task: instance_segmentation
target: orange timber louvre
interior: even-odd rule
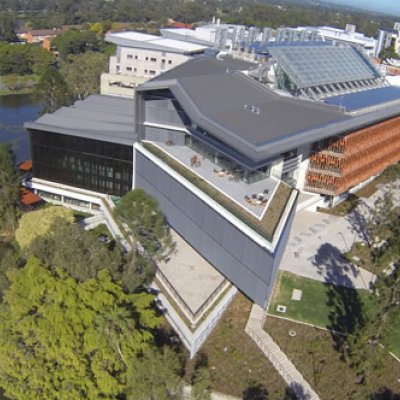
[[[332,195],[339,195],[372,176],[377,174],[390,165],[400,161],[400,116],[385,121],[356,131],[341,137],[333,137],[317,143],[309,160],[309,165],[306,177],[306,190],[318,193]]]

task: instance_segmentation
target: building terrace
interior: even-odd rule
[[[142,146],[202,191],[269,241],[273,240],[274,234],[292,192],[292,188],[272,176],[253,183],[243,182],[235,172],[226,170],[215,164],[210,160],[186,146],[169,145],[161,142],[142,142]],[[195,156],[196,164],[192,163]]]

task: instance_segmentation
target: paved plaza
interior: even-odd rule
[[[280,269],[291,272],[297,275],[337,285],[362,289],[368,289],[373,278],[371,273],[353,265],[343,258],[342,253],[350,250],[354,242],[359,242],[365,240],[365,233],[362,226],[364,217],[369,208],[373,207],[375,200],[387,190],[389,186],[380,186],[378,191],[368,199],[361,199],[360,205],[355,210],[345,217],[337,217],[323,213],[301,210],[296,214],[287,246],[281,262]],[[400,180],[393,186],[394,203],[400,205]]]
[[[185,241],[174,231],[170,230],[176,245],[176,251],[166,263],[159,263],[158,267],[182,298],[190,309],[194,315],[204,303],[225,281],[224,277]]]

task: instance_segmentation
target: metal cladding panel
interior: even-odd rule
[[[206,259],[219,270],[222,274],[256,303],[264,307],[271,289],[270,284],[274,275],[274,256],[243,233],[184,186],[138,151],[136,157],[136,175],[135,179],[136,187],[140,187],[157,199],[170,225],[192,246]]]

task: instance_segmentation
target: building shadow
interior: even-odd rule
[[[381,388],[376,392],[370,395],[369,400],[400,400],[400,393],[395,393],[390,389],[386,387],[382,387],[384,388]]]
[[[367,221],[365,217],[358,207],[353,210],[347,214],[346,219],[349,223],[354,233],[355,237],[360,238],[363,242],[370,243],[369,238],[367,227]],[[360,205],[366,208],[371,208],[367,204],[360,199]]]
[[[352,335],[365,325],[365,316],[363,303],[349,275],[356,274],[350,268],[348,262],[344,259],[340,250],[330,244],[326,243],[320,247],[315,258],[315,265],[322,273],[326,281],[326,303],[329,308],[329,323],[327,327],[331,332],[334,347],[336,351],[344,352],[347,339],[347,336]]]

